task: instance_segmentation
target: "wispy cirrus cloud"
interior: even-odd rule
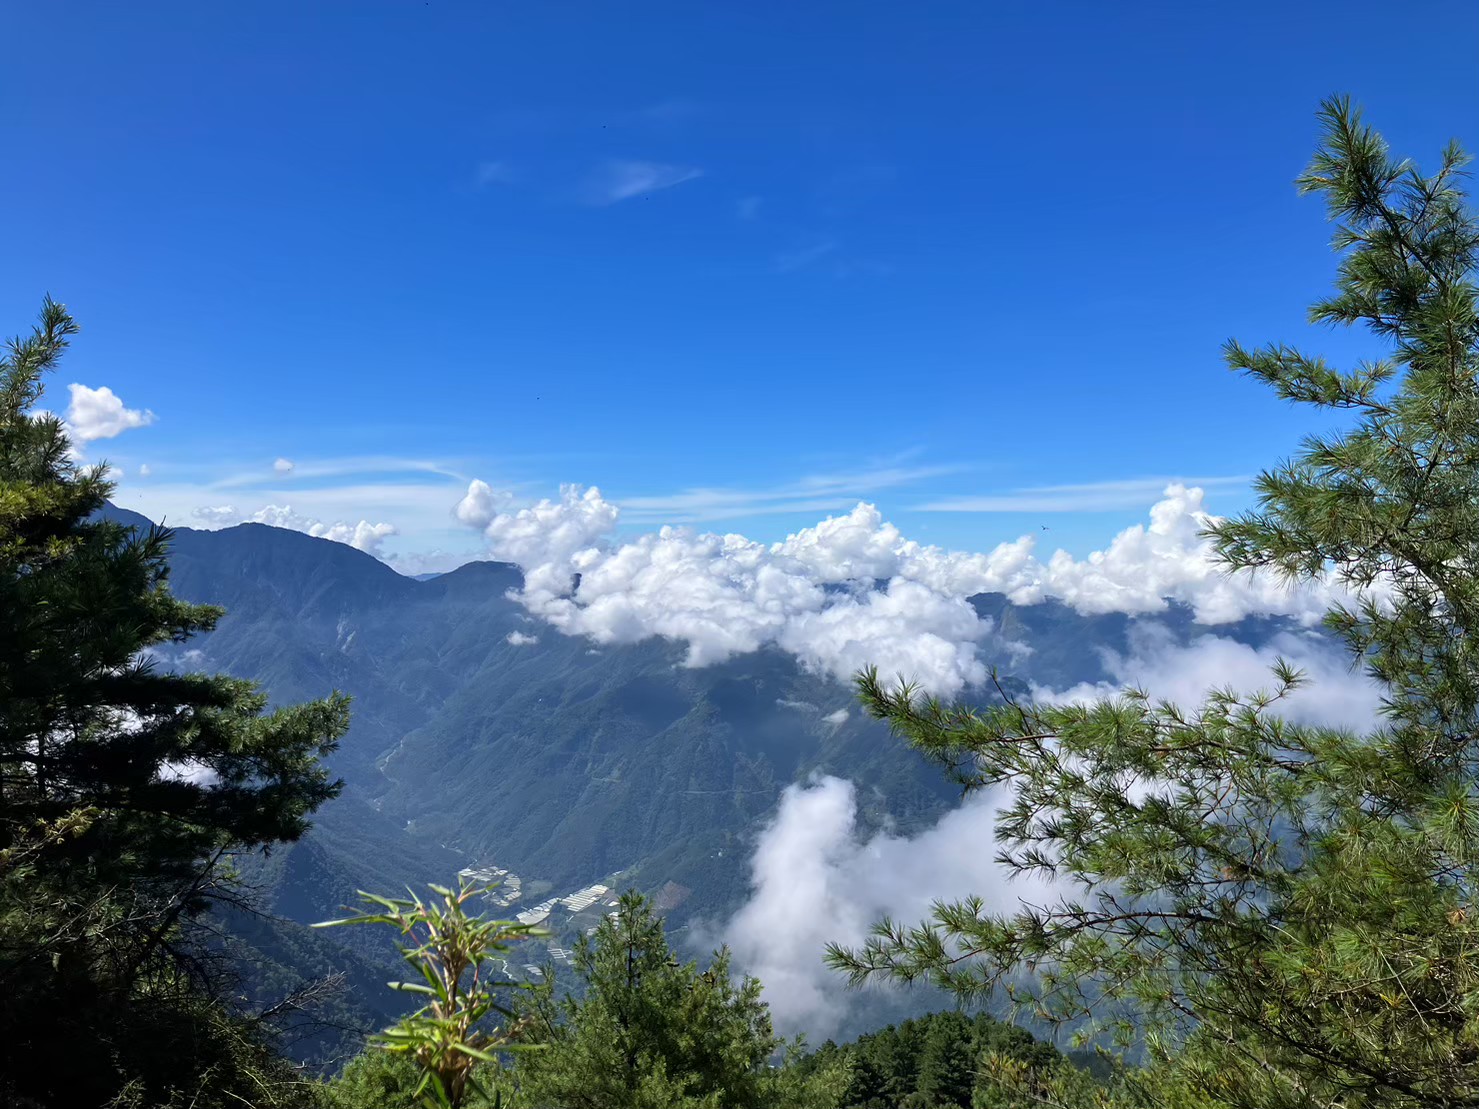
[[[650,104],[621,115],[619,121],[638,126],[672,128],[684,125],[702,116],[705,112],[705,105],[693,100],[677,97]]]
[[[688,488],[666,494],[622,497],[623,520],[634,523],[695,523],[797,512],[849,511],[858,499],[888,489],[907,487],[932,478],[960,472],[964,467],[947,465],[919,466],[889,465],[841,473],[806,476],[790,483],[754,488]]]
[[[295,483],[305,483],[317,479],[333,479],[353,477],[404,475],[408,477],[433,475],[459,482],[469,480],[465,474],[438,461],[425,459],[410,459],[391,456],[357,456],[299,462],[280,457],[273,462],[270,473],[265,470],[243,470],[210,482],[208,487],[219,490],[267,486],[291,473]]]
[[[590,174],[578,193],[583,202],[592,206],[605,207],[639,196],[671,188],[701,177],[704,171],[695,167],[641,160],[618,159],[605,162]]]
[[[483,160],[477,167],[475,177],[477,185],[482,188],[498,185],[505,185],[515,183],[516,175],[510,163],[504,160]]]
[[[774,261],[774,269],[780,273],[788,273],[805,269],[835,253],[839,248],[839,244],[831,239],[793,250],[784,251],[776,255]]]
[[[1213,490],[1247,486],[1253,480],[1249,474],[1205,477],[1156,477],[1028,487],[999,494],[961,496],[936,500],[915,507],[916,511],[974,513],[1112,511],[1124,509],[1141,509],[1158,499],[1168,485],[1179,483]]]

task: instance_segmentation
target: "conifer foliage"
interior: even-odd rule
[[[582,937],[573,955],[578,992],[557,998],[553,981],[535,993],[530,1032],[549,1047],[518,1058],[519,1105],[539,1109],[779,1109],[796,1103],[783,1099],[768,1060],[782,1045],[775,1036],[755,978],[732,981],[727,953],[722,952],[702,971],[695,962],[680,963],[669,946],[660,917],[644,897],[629,891],[592,937]]]
[[[188,923],[229,886],[225,865],[231,853],[299,837],[312,810],[339,791],[322,762],[347,726],[347,698],[339,697],[267,711],[266,697],[247,681],[179,671],[173,655],[192,635],[213,629],[221,611],[177,600],[167,588],[168,530],[137,531],[106,518],[111,488],[105,463],[82,464],[60,418],[34,408],[77,327],[63,306],[47,299],[33,334],[12,340],[0,360],[0,998],[0,1102],[26,1105],[167,1104],[173,1096],[201,1107],[232,1102],[231,1084],[253,1087],[252,1103],[273,1104],[277,1090],[297,1089],[248,1022],[236,1020],[215,1002],[209,963],[190,939]]]
[[[960,1011],[947,1011],[902,1022],[859,1037],[854,1043],[839,1045],[829,1040],[813,1053],[791,1064],[801,1078],[835,1072],[842,1077],[839,1090],[827,1104],[830,1109],[1003,1109],[1021,1102],[1012,1093],[1045,1076],[1064,1076],[1060,1084],[1074,1082],[1085,1091],[1098,1091],[1101,1085],[1051,1045],[1040,1041],[1024,1030],[981,1013],[971,1017]],[[1007,1085],[997,1079],[1006,1070]]]
[[[1334,294],[1312,307],[1312,321],[1368,328],[1386,353],[1346,371],[1280,343],[1255,350],[1228,343],[1227,364],[1294,402],[1349,415],[1347,431],[1308,439],[1297,456],[1260,476],[1258,510],[1210,529],[1214,549],[1228,570],[1343,578],[1362,598],[1332,611],[1326,622],[1383,692],[1382,712],[1367,734],[1287,723],[1279,709],[1302,675],[1280,664],[1267,692],[1214,691],[1194,710],[1156,701],[1136,689],[1108,702],[1064,706],[1012,702],[988,711],[946,706],[865,671],[858,682],[864,704],[971,790],[999,788],[1006,800],[998,825],[1007,867],[1054,876],[1062,899],[1006,914],[976,898],[942,906],[921,926],[884,921],[860,949],[832,948],[831,960],[855,978],[926,979],[973,997],[1023,968],[1039,971],[1040,986],[1023,1000],[1045,1016],[1112,1023],[1127,1042],[1145,1038],[1169,1080],[1141,1090],[1139,1105],[1188,1098],[1221,1105],[1462,1106],[1479,1104],[1479,804],[1473,795],[1479,740],[1479,333],[1474,270],[1479,228],[1462,192],[1464,156],[1451,144],[1430,176],[1396,158],[1346,99],[1322,105],[1323,142],[1298,187],[1325,199],[1341,260]]]

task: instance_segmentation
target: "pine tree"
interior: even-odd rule
[[[540,990],[533,1005],[531,1035],[549,1047],[517,1059],[520,1105],[543,1109],[779,1109],[777,1077],[767,1063],[779,1047],[755,978],[732,981],[727,952],[721,951],[703,971],[695,962],[680,963],[670,949],[661,920],[646,899],[630,891],[591,937],[581,937],[573,954],[579,994],[557,999],[553,982]]]
[[[1367,328],[1389,353],[1345,371],[1287,346],[1226,346],[1227,363],[1293,402],[1349,414],[1345,433],[1308,439],[1298,456],[1259,477],[1259,509],[1209,531],[1224,566],[1306,579],[1330,573],[1365,595],[1326,620],[1383,692],[1382,718],[1369,734],[1287,723],[1279,707],[1303,676],[1281,663],[1264,693],[1213,690],[1196,710],[1155,701],[1138,689],[1094,705],[946,706],[866,671],[857,683],[866,706],[970,789],[1004,786],[1010,797],[999,824],[1006,866],[1056,877],[1063,900],[1003,916],[976,897],[942,906],[919,927],[884,921],[861,949],[832,948],[830,960],[855,978],[929,979],[969,998],[1028,968],[1039,973],[1022,1002],[1055,1019],[1093,1018],[1163,1061],[1139,1105],[1188,1099],[1243,1106],[1458,1106],[1479,1104],[1479,920],[1474,903],[1479,817],[1473,786],[1479,749],[1479,322],[1473,273],[1479,229],[1461,188],[1464,155],[1451,144],[1430,176],[1397,159],[1344,98],[1322,105],[1323,142],[1298,186],[1326,200],[1341,258],[1335,293],[1312,308],[1312,321]]]
[[[344,697],[266,711],[266,697],[247,681],[175,671],[169,653],[192,635],[214,628],[220,610],[181,602],[167,590],[168,530],[135,531],[103,514],[112,489],[105,464],[81,465],[58,417],[31,409],[42,399],[44,374],[54,368],[78,328],[65,309],[48,298],[33,335],[12,340],[0,362],[0,997],[0,1099],[33,1097],[41,1104],[92,1105],[118,1094],[163,1105],[171,1088],[202,1107],[216,1103],[202,1076],[238,1074],[247,1055],[264,1092],[273,1062],[245,1027],[211,1002],[209,968],[185,935],[186,926],[223,888],[228,854],[299,837],[312,810],[339,791],[322,762],[348,724]]]
[[[975,1080],[976,1055],[972,1024],[965,1015],[957,1012],[934,1014],[925,1032],[922,1042],[914,1095],[908,1103],[921,1109],[944,1109],[951,1107],[969,1109]]]

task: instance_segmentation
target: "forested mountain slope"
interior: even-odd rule
[[[222,605],[228,611],[217,631],[160,660],[162,665],[220,670],[261,682],[275,702],[290,703],[340,689],[353,695],[352,726],[333,762],[347,790],[321,810],[308,837],[249,867],[266,909],[300,923],[327,919],[362,889],[389,891],[450,879],[464,866],[495,864],[522,876],[526,896],[517,908],[600,881],[660,892],[675,928],[695,916],[717,921],[744,900],[752,845],[786,786],[816,773],[836,774],[857,784],[862,825],[907,834],[932,823],[956,798],[940,774],[857,709],[851,689],[832,678],[807,672],[790,656],[773,648],[698,670],[682,666],[683,646],[659,640],[601,647],[533,621],[509,595],[523,580],[514,565],[480,561],[423,581],[403,576],[374,558],[345,545],[263,525],[248,524],[217,531],[177,529],[171,552],[172,588],[183,598]],[[1182,608],[1148,622],[1117,614],[1088,617],[1056,602],[1017,607],[998,594],[972,600],[997,629],[982,651],[1020,692],[1033,682],[1055,688],[1109,679],[1105,651],[1125,652],[1138,629],[1153,621],[1160,636],[1184,643],[1203,631]],[[1215,629],[1217,634],[1258,646],[1287,626],[1282,620],[1249,620]],[[349,930],[333,930],[332,943],[370,944],[351,953],[383,968],[388,951]],[[143,518],[114,508],[117,517],[142,525]]]

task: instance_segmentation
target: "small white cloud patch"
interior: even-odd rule
[[[512,494],[494,489],[486,481],[474,480],[469,484],[467,492],[454,508],[454,516],[463,524],[480,530],[487,527],[496,515],[512,501]]]
[[[278,474],[286,475],[292,472],[295,468],[294,462],[284,457],[278,457],[273,464],[273,470]]]
[[[155,421],[153,411],[127,408],[121,399],[108,387],[91,388],[74,382],[68,386],[71,398],[65,417],[65,422],[69,436],[77,444],[115,437],[125,431],[146,426]]]
[[[526,634],[516,630],[509,633],[506,637],[506,641],[510,644],[516,646],[533,645],[538,643],[538,636]]]
[[[157,775],[160,781],[181,781],[210,788],[219,782],[219,776],[213,768],[198,760],[187,759],[176,762],[166,762],[160,765]]]
[[[219,506],[200,506],[193,509],[191,514],[193,518],[210,527],[225,527],[234,525],[243,521],[241,515],[234,505],[221,505]]]
[[[225,527],[243,523],[259,523],[304,533],[312,536],[346,544],[378,557],[381,545],[386,538],[399,534],[398,527],[389,523],[373,523],[365,519],[353,524],[342,522],[329,523],[300,514],[288,505],[267,505],[246,516],[231,505],[198,507],[192,510],[193,517],[213,527]]]

